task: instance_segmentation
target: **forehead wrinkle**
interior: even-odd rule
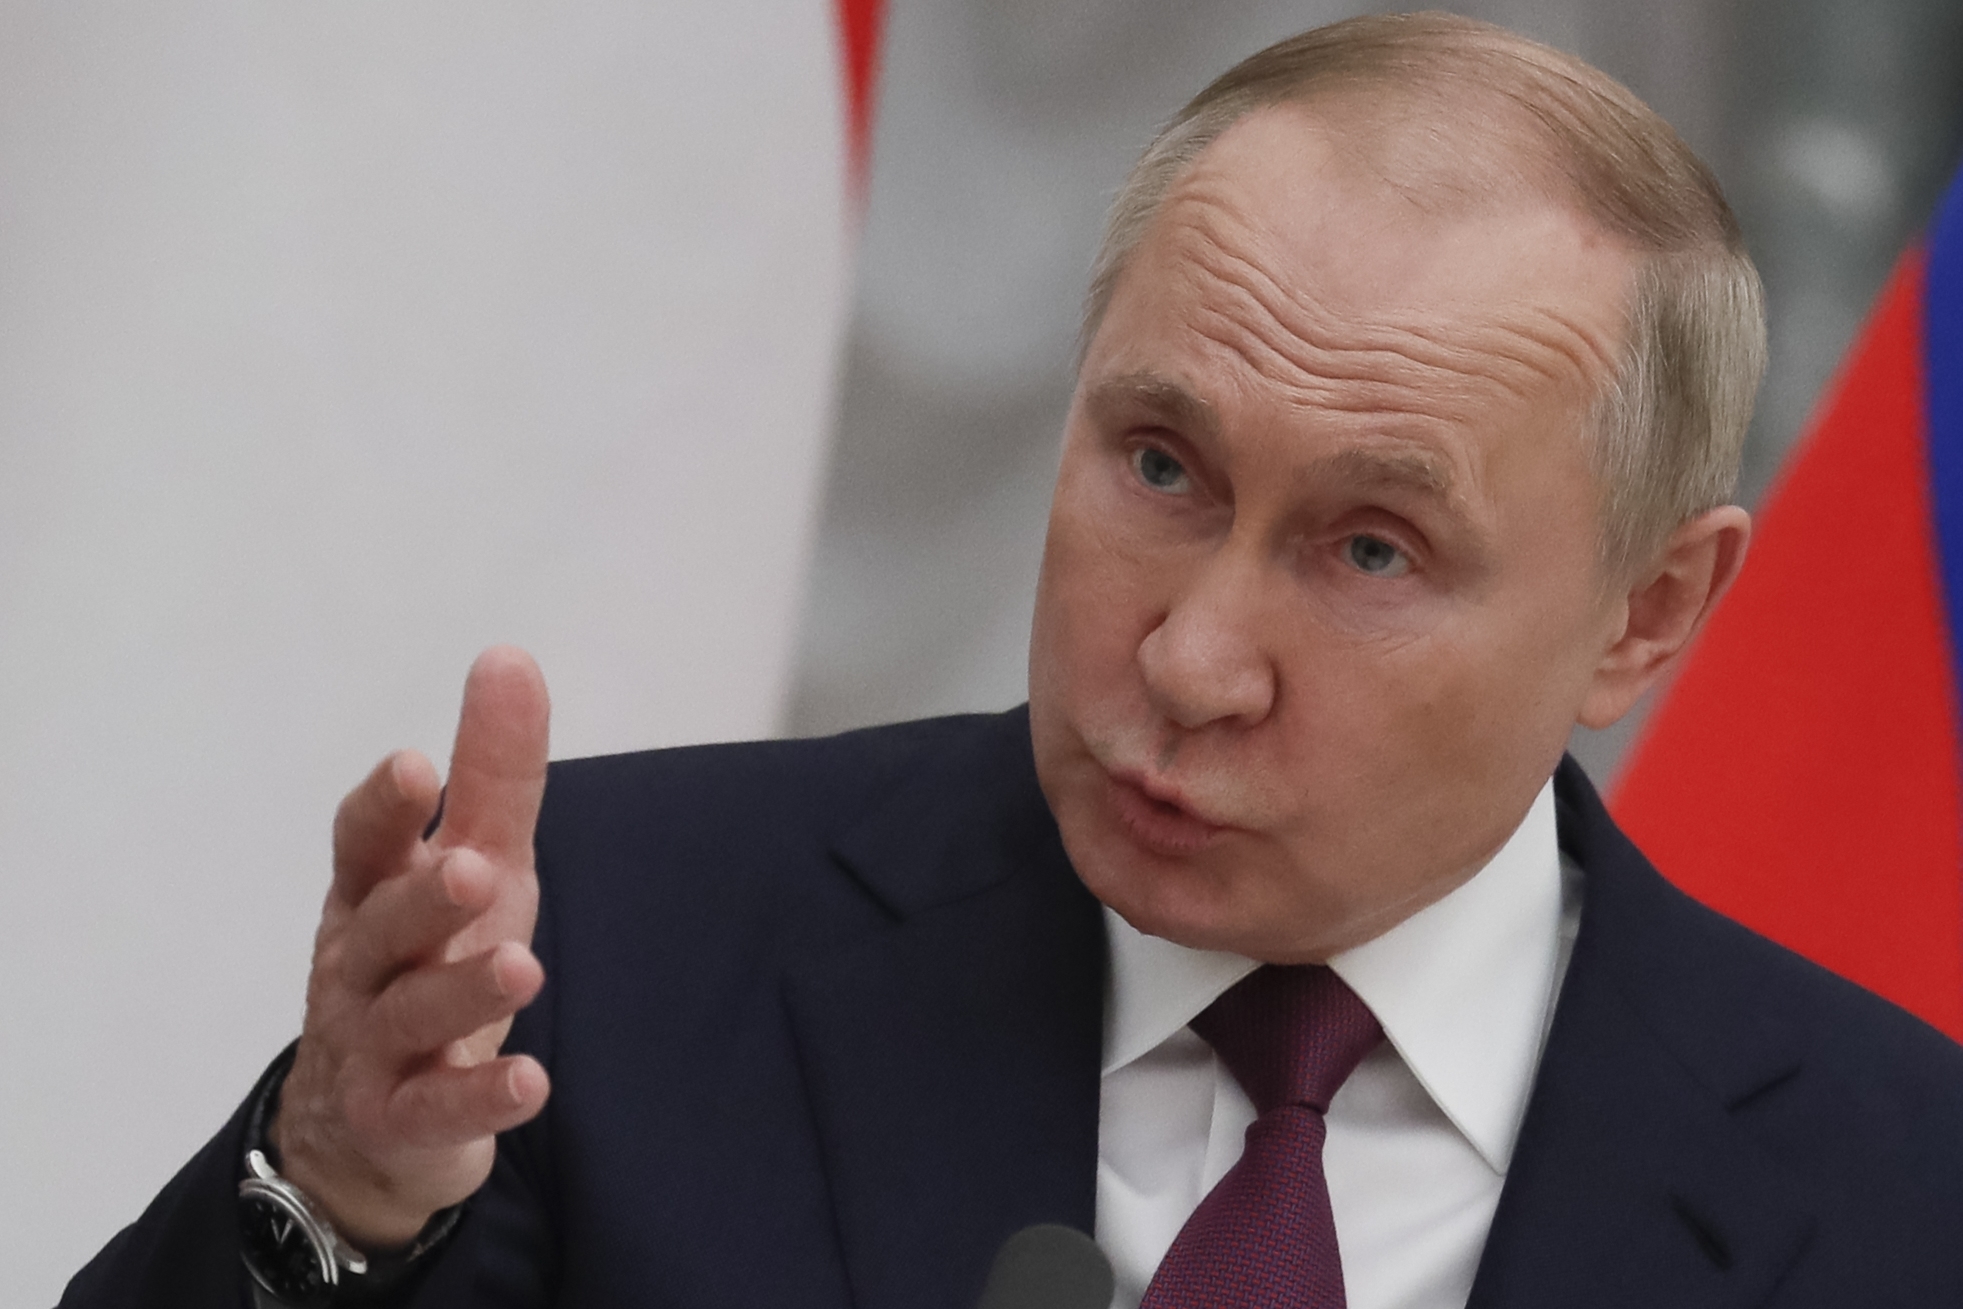
[[[1185,245],[1180,261],[1227,293],[1228,305],[1201,305],[1200,312],[1227,325],[1228,332],[1206,334],[1254,363],[1251,353],[1227,338],[1244,335],[1289,371],[1325,383],[1371,384],[1436,389],[1445,374],[1478,387],[1497,386],[1519,399],[1531,400],[1540,386],[1588,385],[1613,373],[1612,347],[1578,320],[1537,304],[1474,324],[1475,339],[1467,341],[1465,329],[1435,328],[1415,323],[1361,323],[1343,318],[1311,295],[1292,290],[1270,275],[1257,259],[1237,252],[1226,227],[1239,225],[1202,193],[1183,197],[1185,213],[1168,214],[1174,247]],[[1343,404],[1331,393],[1328,402]]]
[[[1329,413],[1382,416],[1399,415],[1456,425],[1465,420],[1459,403],[1476,401],[1478,374],[1456,371],[1424,370],[1404,359],[1405,368],[1388,370],[1345,358],[1355,352],[1319,352],[1291,337],[1283,338],[1296,346],[1292,350],[1225,314],[1212,316],[1219,330],[1210,330],[1207,323],[1195,323],[1195,334],[1242,360],[1250,370],[1268,380],[1289,405]]]
[[[1567,341],[1559,331],[1531,326],[1531,315],[1516,321],[1497,319],[1481,324],[1475,341],[1466,341],[1464,332],[1412,323],[1363,323],[1345,319],[1310,296],[1289,291],[1251,261],[1218,249],[1213,260],[1194,262],[1210,279],[1237,292],[1234,307],[1205,307],[1201,310],[1264,345],[1268,354],[1298,372],[1330,382],[1435,388],[1445,374],[1476,389],[1494,385],[1520,399],[1532,399],[1540,385],[1562,385],[1594,374],[1589,364],[1604,355],[1577,327]],[[1243,319],[1232,312],[1235,307],[1257,311]]]
[[[1616,369],[1615,344],[1575,316],[1544,305],[1533,305],[1518,315],[1496,320],[1490,325],[1497,332],[1501,345],[1492,351],[1493,355],[1510,358],[1557,386],[1579,381],[1585,385],[1596,383],[1612,375]]]

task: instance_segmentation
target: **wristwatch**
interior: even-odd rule
[[[303,1309],[322,1309],[333,1304],[345,1274],[360,1277],[369,1271],[366,1257],[349,1246],[299,1187],[279,1175],[259,1148],[246,1151],[247,1177],[239,1184],[241,1253],[246,1267],[256,1281],[281,1304]]]
[[[438,1212],[406,1249],[371,1258],[358,1251],[339,1234],[322,1209],[299,1187],[278,1173],[266,1131],[297,1045],[297,1041],[267,1070],[253,1096],[248,1113],[243,1173],[239,1186],[239,1231],[242,1262],[259,1288],[278,1305],[309,1309],[368,1304],[388,1299],[426,1266],[424,1257],[450,1237],[463,1213],[461,1204]]]

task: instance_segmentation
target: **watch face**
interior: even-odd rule
[[[321,1309],[331,1303],[333,1293],[331,1255],[314,1246],[293,1203],[273,1190],[256,1188],[240,1196],[242,1253],[247,1267],[266,1290],[283,1303],[301,1309]]]

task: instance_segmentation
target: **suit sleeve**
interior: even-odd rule
[[[69,1283],[58,1309],[161,1309],[175,1305],[206,1305],[228,1309],[253,1309],[246,1275],[240,1261],[236,1203],[237,1178],[243,1154],[247,1106],[242,1106],[217,1135],[165,1187],[138,1220],[123,1230]]]
[[[246,1147],[245,1134],[255,1091],[212,1139],[166,1186],[136,1221],[121,1231],[69,1283],[57,1309],[182,1309],[186,1304],[227,1309],[255,1309],[254,1285],[241,1260],[237,1197]],[[536,1309],[549,1304],[557,1276],[557,1232],[548,1208],[550,1103],[541,1118],[501,1137],[491,1178],[469,1201],[455,1233],[413,1283],[387,1301],[365,1300],[362,1309],[437,1309],[453,1305],[503,1309]],[[551,984],[516,1020],[505,1049],[531,1053],[550,1069]],[[548,915],[542,905],[535,945],[550,974]]]
[[[121,1231],[69,1283],[57,1309],[174,1309],[191,1304],[229,1309],[255,1309],[254,1286],[241,1261],[237,1200],[251,1096],[225,1125],[165,1187],[136,1221]],[[470,1201],[455,1233],[416,1281],[388,1300],[364,1300],[363,1309],[422,1309],[445,1305],[483,1305],[490,1309],[530,1309],[548,1304],[556,1242],[540,1200],[538,1144],[522,1129],[501,1137],[492,1176]]]

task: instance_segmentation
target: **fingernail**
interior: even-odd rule
[[[510,953],[507,942],[494,948],[491,964],[491,970],[494,983],[500,996],[508,998],[514,988],[509,978],[510,968]]]
[[[461,907],[462,901],[461,889],[459,885],[459,870],[452,853],[443,856],[438,871],[439,888],[445,900],[454,907]]]

